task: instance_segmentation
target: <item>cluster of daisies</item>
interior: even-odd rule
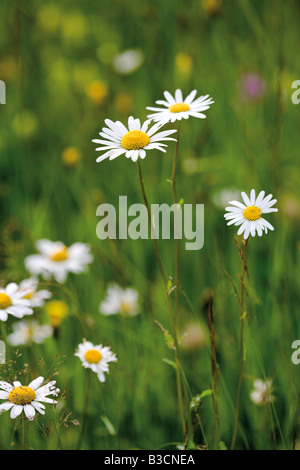
[[[148,118],[143,124],[137,119],[131,116],[128,119],[128,127],[119,121],[114,122],[109,119],[104,120],[106,125],[99,134],[103,139],[94,139],[93,141],[101,146],[95,149],[104,153],[96,159],[99,163],[107,158],[111,160],[123,155],[135,162],[140,158],[144,159],[148,150],[158,150],[165,153],[167,145],[165,142],[175,140],[171,135],[178,131],[175,129],[159,131],[166,123],[187,119],[191,116],[199,118],[207,118],[203,111],[207,110],[214,101],[207,95],[194,99],[198,91],[194,90],[184,99],[181,90],[177,89],[174,97],[167,91],[164,92],[165,100],[159,100],[155,103],[162,105],[162,108],[146,108],[155,112],[147,116]]]
[[[160,130],[164,125],[194,117],[202,119],[206,118],[204,111],[208,110],[214,102],[208,94],[196,98],[197,90],[193,90],[185,99],[181,90],[177,89],[174,96],[168,91],[164,91],[164,99],[155,102],[161,107],[147,107],[152,113],[147,116],[147,120],[143,124],[132,116],[128,117],[128,127],[119,121],[104,120],[106,125],[99,134],[103,139],[94,139],[93,142],[101,145],[95,149],[103,153],[95,161],[100,162],[106,159],[112,160],[122,155],[136,163],[139,158],[144,160],[147,151],[155,149],[165,153],[167,145],[166,141],[177,141],[171,135],[180,132],[176,129]],[[251,189],[249,197],[244,191],[236,195],[239,200],[228,200],[230,192],[226,194],[225,215],[224,215],[227,225],[234,225],[238,228],[237,235],[243,235],[244,240],[248,239],[251,234],[253,238],[256,234],[260,237],[275,229],[264,216],[272,212],[279,211],[274,207],[277,201],[272,194],[266,195],[265,191],[260,191],[257,196],[255,189]],[[274,399],[269,395],[270,383],[256,380],[254,384],[254,390],[250,395],[254,403],[263,404]],[[108,299],[102,303],[103,313],[110,314],[114,313],[119,307],[109,300],[113,291],[113,287],[108,294]]]
[[[144,160],[147,151],[155,149],[166,153],[167,141],[176,140],[171,135],[177,132],[176,128],[160,131],[164,125],[194,117],[202,119],[206,118],[204,111],[208,110],[214,102],[208,94],[196,98],[197,90],[193,90],[185,99],[181,90],[177,89],[174,96],[168,91],[164,91],[164,99],[155,101],[161,107],[147,107],[152,113],[147,116],[147,120],[143,124],[132,116],[128,117],[128,127],[119,121],[105,120],[106,125],[99,134],[103,139],[94,139],[93,142],[101,145],[95,149],[103,153],[95,161],[100,162],[106,159],[112,160],[122,155],[136,163],[139,158]],[[244,239],[256,235],[261,236],[274,228],[262,215],[279,210],[273,207],[277,201],[273,198],[272,194],[265,195],[265,191],[261,191],[256,198],[255,189],[252,189],[249,196],[244,192],[240,193],[243,201],[229,201],[230,206],[226,207],[226,212],[224,216],[229,225],[239,226],[238,235],[243,235]]]
[[[25,258],[25,265],[32,277],[24,280],[19,284],[12,282],[4,287],[0,287],[0,320],[6,322],[9,315],[20,319],[28,315],[32,315],[35,307],[42,307],[46,300],[50,299],[52,295],[50,291],[45,289],[39,290],[39,285],[38,276],[41,274],[44,280],[48,280],[52,277],[59,283],[64,282],[69,272],[76,273],[83,272],[88,264],[92,262],[93,258],[89,246],[82,243],[76,243],[68,247],[61,243],[43,239],[36,242],[36,246],[39,253],[31,255]]]
[[[53,279],[58,283],[64,283],[69,273],[82,273],[93,260],[89,245],[81,243],[75,243],[68,247],[60,241],[55,242],[44,239],[37,241],[36,246],[38,253],[25,257],[25,266],[32,276],[18,284],[10,283],[5,287],[0,288],[0,320],[5,323],[10,315],[20,320],[12,324],[13,332],[7,336],[8,342],[14,346],[36,343],[40,343],[53,334],[53,328],[49,324],[41,325],[35,320],[27,321],[23,318],[33,314],[36,307],[46,307],[53,317],[52,325],[58,326],[62,317],[66,314],[67,305],[58,300],[50,300],[53,294],[48,290],[39,288],[39,276],[48,281]],[[41,386],[44,381],[44,377],[39,377],[26,386],[17,381],[10,384],[0,380],[0,399],[5,400],[0,406],[0,414],[5,411],[10,410],[10,416],[13,420],[24,411],[26,417],[30,420],[34,419],[36,412],[44,414],[44,402],[56,404],[55,400],[47,396],[50,395],[58,396],[59,390],[55,385],[56,381],[51,381]],[[115,283],[108,287],[106,297],[100,302],[99,309],[103,315],[120,314],[129,317],[139,314],[139,296],[137,290],[130,288],[122,288]],[[101,344],[95,345],[84,339],[82,343],[78,345],[75,356],[79,357],[84,368],[89,368],[96,373],[100,383],[105,381],[105,373],[109,373],[109,363],[117,361],[117,357],[109,347]]]
[[[135,162],[146,157],[147,151],[156,150],[166,153],[168,141],[177,141],[171,136],[179,131],[175,129],[161,130],[164,125],[194,117],[202,119],[206,118],[205,112],[214,102],[209,95],[196,97],[198,90],[194,90],[184,98],[181,90],[177,89],[173,97],[168,91],[164,91],[164,99],[155,102],[161,107],[147,107],[151,112],[144,123],[132,116],[128,117],[128,127],[119,121],[104,120],[106,125],[99,134],[102,139],[95,139],[94,142],[101,145],[95,150],[103,152],[96,161],[112,160],[122,155]],[[25,260],[25,265],[32,277],[23,281],[19,285],[13,282],[0,289],[0,321],[6,322],[9,315],[19,319],[32,314],[35,307],[41,307],[51,296],[51,292],[45,289],[39,290],[38,276],[40,275],[46,280],[53,278],[59,283],[65,282],[69,273],[82,273],[93,260],[89,245],[81,243],[75,243],[68,247],[60,241],[55,242],[44,239],[35,243],[38,253],[28,256]],[[37,377],[27,387],[16,381],[11,384],[0,380],[0,399],[5,400],[0,406],[0,413],[9,410],[11,418],[17,418],[23,411],[29,420],[33,420],[36,412],[44,415],[45,403],[57,403],[50,395],[57,396],[59,391],[54,380],[44,384],[44,377]],[[243,202],[232,200],[226,208],[225,218],[229,225],[238,226],[238,235],[243,235],[245,239],[256,235],[261,236],[274,228],[262,215],[278,211],[274,206],[277,201],[263,191],[258,194],[252,189],[249,196],[244,192],[240,193]],[[128,317],[137,315],[140,310],[138,294],[134,289],[128,288],[124,289],[114,283],[108,288],[106,297],[99,305],[100,313],[108,316],[118,314]],[[96,345],[84,339],[75,352],[75,356],[79,357],[84,368],[88,368],[95,372],[100,382],[105,382],[105,373],[109,373],[109,363],[117,361],[117,357],[108,346]],[[31,330],[31,338],[40,343],[50,333],[33,321],[29,329],[25,323],[20,323],[19,329],[16,328],[10,338],[12,344],[18,344],[21,329],[24,337]],[[250,396],[256,404],[264,404],[274,399],[270,394],[270,382],[255,381],[254,390]],[[32,332],[36,332],[35,337]]]

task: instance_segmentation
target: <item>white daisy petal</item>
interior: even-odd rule
[[[250,193],[250,203],[253,205],[255,205],[255,200],[256,198],[255,191],[253,188]]]
[[[10,416],[13,420],[14,419],[21,414],[23,410],[23,406],[21,405],[14,405],[11,410]]]
[[[191,104],[197,93],[197,90],[193,90],[185,99],[184,102],[187,104]]]
[[[13,403],[9,402],[5,402],[0,404],[0,414],[5,411],[7,411],[13,407],[14,405]]]
[[[28,386],[32,388],[33,390],[37,390],[43,382],[44,381],[44,377],[41,376],[37,378],[31,382]]]
[[[244,202],[246,206],[250,206],[251,204],[250,200],[246,193],[244,192],[242,192],[241,195]]]
[[[24,404],[24,411],[26,416],[29,420],[33,420],[35,415],[35,411],[34,407],[30,404],[26,404],[25,406]]]
[[[179,89],[178,88],[175,92],[175,99],[178,104],[179,101],[179,103],[183,101],[182,91]]]
[[[173,97],[170,92],[166,91],[165,90],[164,95],[168,103],[171,104],[171,105],[176,103],[175,99]]]

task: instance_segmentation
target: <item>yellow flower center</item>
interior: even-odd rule
[[[96,364],[99,363],[102,357],[101,353],[97,350],[96,349],[92,349],[87,351],[86,350],[85,357],[86,361],[92,364]]]
[[[175,113],[177,113],[187,111],[190,109],[189,105],[185,103],[178,103],[171,105],[169,108],[170,112]]]
[[[10,298],[7,294],[3,293],[0,293],[0,310],[6,309],[7,308],[12,305],[12,303]]]
[[[35,391],[30,387],[26,386],[18,386],[11,390],[8,396],[8,400],[12,403],[13,403],[17,405],[25,405],[30,403],[35,399],[36,395]]]
[[[144,148],[151,141],[146,133],[139,130],[132,130],[125,134],[122,139],[121,142],[122,147],[128,150],[138,150]]]
[[[121,311],[123,314],[127,314],[131,311],[132,307],[132,304],[130,302],[122,301],[121,304]]]
[[[51,260],[57,262],[59,262],[67,260],[68,257],[67,252],[68,250],[65,246],[65,248],[55,253],[51,256]]]
[[[261,216],[261,209],[255,206],[248,206],[243,212],[244,217],[248,220],[253,221],[258,220]]]
[[[32,291],[32,290],[28,292],[23,298],[23,299],[27,299],[29,300],[33,297],[34,291]]]

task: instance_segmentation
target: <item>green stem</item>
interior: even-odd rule
[[[152,238],[154,246],[157,261],[161,275],[163,280],[164,286],[167,302],[170,321],[174,340],[175,353],[176,367],[176,379],[178,399],[179,408],[183,429],[185,439],[188,433],[187,419],[185,415],[183,403],[183,391],[184,385],[182,382],[182,374],[181,372],[183,369],[181,365],[181,357],[180,359],[178,340],[176,329],[176,323],[174,317],[171,300],[168,291],[168,283],[157,242],[151,218],[151,212],[145,189],[141,166],[138,160],[138,167],[139,181],[142,194],[145,205],[147,209],[149,224],[151,228]],[[186,412],[189,413],[188,407]]]
[[[21,422],[22,424],[21,428],[22,434],[22,450],[27,450],[27,437],[26,435],[27,431],[26,420],[25,418],[21,418]]]
[[[235,419],[234,428],[231,445],[231,450],[233,450],[235,446],[237,434],[239,419],[242,386],[243,382],[244,366],[244,308],[244,301],[245,289],[244,278],[247,266],[246,265],[246,256],[248,243],[248,239],[247,239],[244,246],[244,250],[242,258],[242,266],[240,278],[241,291],[240,298],[240,372],[239,376],[237,396],[236,411]]]
[[[176,331],[178,326],[179,306],[179,245],[177,235],[177,226],[178,222],[176,209],[174,214],[175,222],[175,287],[176,285],[175,294],[175,321]],[[176,174],[178,158],[178,154],[180,131],[180,121],[179,123],[177,133],[177,137],[175,150],[173,163],[172,174],[172,179],[171,181],[173,196],[174,203],[177,207],[178,201],[176,187]]]
[[[88,370],[88,376],[86,390],[84,404],[82,418],[81,429],[77,445],[77,450],[79,450],[84,432],[86,421],[87,414],[87,410],[89,399],[91,384],[92,371],[90,370]]]

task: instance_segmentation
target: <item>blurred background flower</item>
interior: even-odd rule
[[[7,338],[9,343],[13,346],[28,345],[35,343],[41,344],[48,338],[52,336],[53,330],[51,326],[47,324],[41,325],[35,320],[31,321],[20,321],[13,324],[13,333],[9,334]]]
[[[69,312],[69,308],[65,301],[59,300],[51,300],[45,305],[45,309],[50,325],[54,328],[58,328],[61,324]]]
[[[257,100],[263,99],[267,94],[268,88],[267,84],[265,80],[262,76],[257,73],[253,72],[247,72],[242,75],[239,81],[239,95],[242,102],[253,102]]]
[[[144,55],[142,51],[137,49],[137,50],[130,49],[123,52],[119,54],[114,57],[113,62],[114,68],[116,72],[123,75],[127,75],[133,73],[139,68],[140,68],[144,61]]]

